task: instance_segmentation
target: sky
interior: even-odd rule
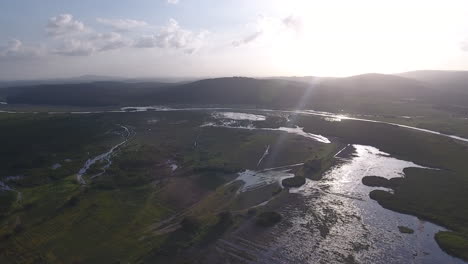
[[[308,0],[54,0],[0,0],[0,80],[64,78],[86,75],[99,75],[136,78],[147,77],[292,76],[347,76],[371,72],[390,73],[429,69],[438,70],[468,70],[468,1],[464,0],[391,0],[326,0],[320,1]]]

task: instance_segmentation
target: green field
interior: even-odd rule
[[[0,263],[35,263],[35,261],[51,263],[112,263],[116,261],[149,261],[161,258],[161,252],[184,249],[193,244],[205,244],[221,235],[227,224],[220,220],[218,214],[226,210],[241,210],[256,200],[270,197],[272,192],[262,192],[235,200],[235,193],[219,187],[235,177],[235,172],[245,169],[256,169],[258,161],[268,144],[277,154],[266,160],[263,166],[281,166],[301,162],[308,159],[330,154],[338,147],[334,144],[326,145],[297,136],[285,135],[280,132],[237,130],[218,128],[200,128],[201,124],[211,115],[201,112],[172,112],[166,113],[148,112],[144,113],[116,113],[83,115],[61,114],[53,115],[41,114],[1,115],[2,147],[2,158],[9,161],[0,168],[3,175],[24,175],[24,177],[11,183],[22,195],[22,199],[17,201],[15,192],[2,192],[1,249]],[[94,179],[85,174],[88,185],[80,186],[74,176],[86,160],[106,151],[121,140],[118,124],[123,124],[133,130],[135,135],[115,153],[111,167],[102,175]],[[198,223],[194,232],[170,232],[158,226],[161,221],[177,215],[168,225],[177,227],[186,215],[193,217]],[[169,160],[179,166],[173,173],[167,164]],[[50,167],[57,162],[63,166],[55,170]]]
[[[459,255],[460,249],[450,250],[468,237],[468,197],[468,165],[465,160],[468,147],[451,139],[387,125],[346,120],[331,123],[319,117],[297,116],[297,123],[308,132],[327,136],[333,143],[324,144],[303,137],[276,131],[199,127],[212,118],[208,111],[149,112],[137,113],[67,114],[0,114],[1,150],[2,163],[0,170],[2,176],[23,175],[23,177],[8,183],[21,193],[21,200],[14,191],[1,191],[0,263],[147,263],[173,261],[183,263],[186,256],[194,257],[223,234],[231,231],[249,219],[248,208],[272,197],[282,197],[286,194],[274,185],[236,195],[240,184],[224,185],[236,177],[236,173],[246,169],[255,170],[304,162],[308,165],[296,171],[297,175],[317,179],[316,172],[323,172],[330,166],[333,155],[348,143],[372,145],[395,156],[441,170],[406,169],[404,182],[395,189],[395,195],[386,193],[376,198],[382,206],[397,211],[416,215],[451,229],[458,239],[448,241],[440,235],[437,242],[449,253]],[[119,125],[124,125],[133,131],[129,141],[116,150],[110,167],[100,176],[92,178],[94,167],[84,177],[89,184],[80,186],[75,175],[87,159],[104,152],[122,140]],[[284,117],[275,114],[264,121],[257,121],[257,127],[276,127],[285,123]],[[271,153],[258,167],[257,163],[269,144]],[[315,172],[313,165],[320,161],[320,168]],[[170,164],[177,164],[178,168],[172,172]],[[57,169],[50,167],[57,163],[63,165]]]

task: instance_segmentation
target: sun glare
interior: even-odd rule
[[[277,67],[283,67],[285,74],[302,75],[310,74],[339,76],[356,74],[364,72],[378,72],[389,73],[424,68],[448,63],[447,56],[456,58],[460,53],[460,29],[451,26],[463,16],[463,11],[452,9],[448,10],[447,6],[433,1],[416,1],[409,3],[405,1],[395,1],[384,3],[380,1],[293,1],[277,5],[277,9],[286,14],[292,12],[298,24],[297,28],[277,34],[269,51]],[[467,6],[460,2],[461,6]]]

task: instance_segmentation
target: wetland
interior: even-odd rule
[[[467,233],[467,165],[464,159],[468,150],[465,139],[428,131],[322,112],[266,109],[205,107],[172,108],[165,106],[119,108],[96,112],[85,108],[75,112],[14,112],[0,114],[2,135],[1,198],[1,261],[7,263],[20,259],[25,263],[37,261],[52,263],[98,263],[127,262],[148,263],[172,261],[179,264],[190,258],[195,263],[396,263],[411,261],[415,263],[463,263]]]

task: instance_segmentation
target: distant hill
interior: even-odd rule
[[[117,82],[126,80],[125,78],[115,77],[110,76],[92,75],[84,75],[80,76],[71,78],[43,79],[37,80],[20,80],[0,81],[0,88],[14,87],[27,86],[41,85],[50,84],[60,84],[85,83],[105,81],[112,81]]]
[[[407,78],[392,75],[378,74],[373,73],[369,74],[366,74],[343,78],[339,78],[327,80],[322,83],[321,87],[326,89],[328,93],[331,89],[336,93],[344,95],[371,96],[375,96],[378,98],[400,98],[419,97],[428,90],[428,87],[418,81]]]
[[[281,80],[293,81],[306,83],[311,84],[315,84],[320,83],[324,81],[332,79],[337,79],[334,77],[325,77],[307,76],[281,76],[277,77],[272,77],[262,78],[262,79]]]
[[[413,79],[419,81],[434,91],[433,95],[438,95],[433,100],[438,106],[436,107],[445,109],[454,112],[459,112],[468,113],[468,71],[440,71],[429,70],[425,71],[415,71],[397,74],[399,76]]]
[[[122,103],[145,102],[148,96],[153,96],[153,94],[163,87],[169,87],[174,84],[162,83],[137,83],[115,82],[92,82],[90,83],[66,84],[55,84],[15,87],[4,89],[4,93],[9,104],[30,104],[53,105],[88,106],[103,106],[118,105]]]
[[[425,71],[415,71],[397,74],[399,76],[409,78],[423,82],[437,89],[448,91],[455,91],[468,94],[468,71],[432,71],[429,70]]]
[[[292,105],[305,93],[308,88],[307,84],[299,82],[280,80],[265,80],[250,78],[234,77],[228,78],[219,78],[202,80],[178,86],[163,90],[155,96],[154,101],[162,103],[183,103],[188,104],[192,103],[203,104],[255,104],[282,107]]]
[[[28,80],[0,80],[0,89],[5,88],[13,87],[30,86],[45,85],[58,84],[76,84],[98,82],[115,82],[138,83],[147,83],[151,82],[162,83],[185,83],[197,80],[197,78],[183,77],[178,78],[174,77],[162,77],[128,78],[111,76],[93,75],[82,75],[82,76],[67,78],[48,79]]]
[[[468,94],[461,93],[458,88],[442,89],[432,82],[412,77],[408,73],[399,75],[366,74],[343,78],[297,77],[288,77],[260,79],[236,77],[207,79],[185,83],[137,82],[97,82],[70,84],[39,85],[16,87],[0,90],[0,94],[7,98],[8,104],[38,104],[88,106],[128,105],[175,104],[204,104],[255,105],[260,107],[293,108],[307,108],[320,109],[328,111],[345,111],[349,112],[370,113],[378,111],[384,112],[389,108],[399,110],[417,103],[437,105],[437,107],[449,109],[456,105],[468,105]]]

